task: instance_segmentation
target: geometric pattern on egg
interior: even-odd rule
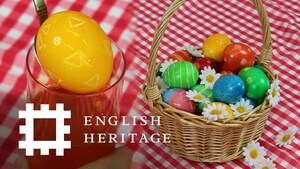
[[[76,93],[89,93],[98,90],[106,84],[109,79],[112,72],[113,64],[113,54],[110,40],[100,26],[92,19],[81,13],[73,11],[64,11],[52,15],[41,25],[36,38],[36,50],[38,58],[42,67],[51,78],[59,83],[60,87]]]

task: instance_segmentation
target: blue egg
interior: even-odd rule
[[[174,92],[180,88],[171,88],[169,89],[165,92],[163,93],[162,98],[165,103],[169,103],[169,101]]]
[[[249,100],[251,106],[252,105],[255,107],[256,104],[255,103],[253,100],[245,96],[241,97],[244,98],[245,101]]]
[[[233,75],[229,74],[231,75],[226,75],[222,76],[217,80],[216,81],[213,87],[213,93],[216,100],[222,102],[226,103],[231,104],[235,103],[241,99],[245,92],[245,86],[243,80],[239,77],[235,75]]]

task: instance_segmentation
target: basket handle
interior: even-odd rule
[[[146,81],[148,90],[147,95],[149,94],[152,96],[158,96],[159,94],[157,88],[153,85],[155,84],[156,62],[159,45],[169,22],[172,17],[177,10],[186,0],[175,0],[167,10],[162,17],[160,22],[155,32],[152,44],[150,51],[149,62],[149,66],[148,68],[149,70]],[[269,65],[271,61],[272,48],[271,47],[271,38],[269,21],[264,7],[261,0],[251,0],[253,3],[258,13],[262,27],[263,39],[263,43],[261,53],[259,59],[258,57],[258,62],[262,64],[266,64]],[[159,97],[151,97],[155,100]]]

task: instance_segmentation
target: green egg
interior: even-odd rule
[[[198,70],[195,65],[190,62],[183,61],[179,61],[171,65],[167,68],[163,74],[163,79],[167,85],[171,87],[172,88],[179,88],[188,89],[195,85],[197,83],[199,76]]]
[[[206,97],[212,102],[216,101],[215,100],[212,89],[205,87],[205,85],[202,84],[196,85],[190,89],[195,90],[198,92],[199,92]],[[198,103],[196,107],[196,114],[201,114],[203,110],[203,108],[207,105],[203,103],[202,103]]]
[[[196,107],[196,109],[195,114],[200,115],[202,114],[203,110],[206,105],[207,104],[202,103],[198,103]]]
[[[245,95],[250,98],[255,99],[260,99],[264,97],[270,85],[269,80],[266,74],[258,68],[254,67],[244,67],[238,74],[238,76],[244,81],[245,85]]]
[[[205,87],[205,85],[201,84],[199,85],[195,85],[193,88],[192,86],[192,90],[197,90],[195,91],[199,92],[206,97],[212,102],[213,102],[215,101],[212,89]]]

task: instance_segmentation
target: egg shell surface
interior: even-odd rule
[[[169,101],[171,97],[174,93],[177,89],[178,91],[178,88],[171,88],[167,90],[167,91],[162,94],[162,98],[165,103],[169,103]]]
[[[94,92],[104,86],[110,78],[113,67],[113,56],[111,43],[105,32],[102,29],[94,20],[81,13],[73,11],[63,11],[54,14],[48,17],[38,30],[35,47],[40,64],[49,77],[58,83],[59,86],[70,91],[81,94]]]
[[[179,61],[171,65],[167,68],[163,74],[163,79],[167,85],[171,87],[172,88],[180,88],[187,89],[193,86],[197,83],[199,76],[199,74],[197,68],[190,62],[183,61]]]
[[[230,104],[235,103],[241,99],[245,92],[245,87],[244,83],[242,79],[235,75],[233,75],[229,74],[231,75],[226,75],[222,76],[218,79],[216,81],[213,87],[213,91],[215,99],[222,102]]]
[[[254,100],[263,98],[266,94],[267,90],[268,90],[270,85],[269,80],[265,73],[259,69],[255,67],[245,67],[247,68],[243,68],[238,74],[239,77],[244,81],[245,85],[245,95],[250,98],[254,99],[256,99]]]
[[[177,89],[172,95],[169,101],[169,104],[175,108],[177,108],[177,109],[192,113],[194,113],[196,108],[196,104],[191,100],[189,100],[186,96],[186,90],[182,89]]]

